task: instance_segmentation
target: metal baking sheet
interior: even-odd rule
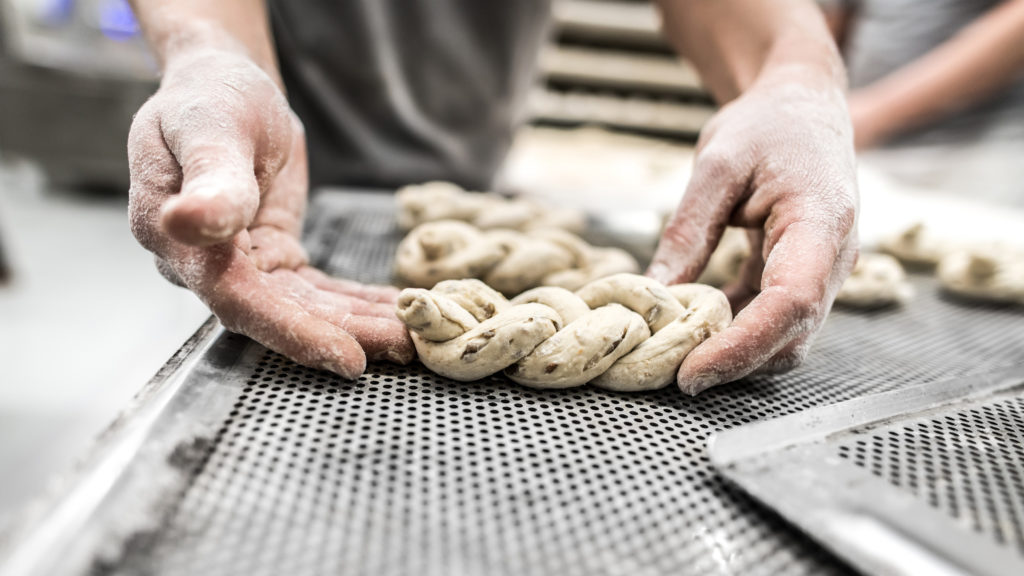
[[[866,572],[882,574],[962,574],[997,575],[1024,574],[1024,365],[994,372],[873,395],[741,427],[714,435],[709,442],[710,461],[725,476]]]
[[[299,366],[211,323],[147,387],[63,489],[41,503],[0,546],[0,574],[114,575],[283,574],[457,575],[462,574],[754,575],[848,574],[851,567],[714,471],[704,447],[715,432],[850,399],[1024,363],[1024,315],[1017,310],[950,301],[924,277],[914,279],[919,297],[906,308],[866,313],[835,309],[804,366],[786,375],[758,376],[690,398],[673,388],[643,394],[620,394],[589,388],[559,391],[530,390],[497,377],[466,385],[438,377],[417,366],[374,365],[355,383]],[[316,264],[333,273],[370,282],[390,281],[392,256],[398,239],[390,194],[335,192],[320,194],[312,203],[306,238]]]

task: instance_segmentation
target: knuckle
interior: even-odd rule
[[[824,307],[824,297],[807,292],[800,292],[793,296],[790,300],[791,319],[796,322],[801,332],[808,332],[812,326],[808,326],[816,321],[822,314]]]
[[[719,147],[709,145],[703,149],[696,161],[695,169],[712,178],[717,178],[725,176],[731,173],[734,165],[733,156]]]
[[[848,195],[844,194],[837,200],[836,211],[836,216],[838,228],[844,232],[849,232],[855,229],[857,209],[855,200]]]

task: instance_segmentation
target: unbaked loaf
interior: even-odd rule
[[[614,391],[638,391],[662,388],[675,381],[678,369],[691,350],[729,325],[732,318],[729,303],[722,292],[701,284],[684,284],[667,287],[650,278],[633,274],[618,274],[593,281],[574,293],[558,287],[541,287],[508,300],[478,280],[445,281],[430,290],[408,288],[399,295],[397,315],[408,326],[421,361],[434,372],[459,381],[474,381],[502,371],[511,379],[526,386],[538,388],[568,388],[587,384]]]
[[[455,220],[467,222],[480,229],[498,229],[526,230],[548,228],[557,228],[579,233],[585,228],[585,216],[579,211],[542,205],[526,199],[507,198],[496,193],[469,192],[452,183],[437,181],[403,187],[396,194],[398,224],[401,229],[408,231],[424,223],[445,220]]]
[[[444,280],[476,278],[506,295],[513,295],[538,286],[556,286],[574,290],[595,279],[622,272],[638,273],[639,265],[631,255],[621,249],[593,247],[574,234],[560,229],[540,229],[524,232],[503,229],[481,230],[464,222],[443,220],[422,224],[411,231],[399,245],[395,260],[395,272],[399,281],[413,287],[428,288]]]

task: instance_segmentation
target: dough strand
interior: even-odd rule
[[[711,287],[699,284],[685,284],[666,287],[648,277],[623,273],[595,280],[574,293],[560,287],[542,287],[523,293],[509,301],[495,291],[481,291],[479,280],[448,281],[432,289],[407,289],[399,296],[397,316],[408,326],[421,361],[432,371],[455,380],[470,381],[503,371],[515,382],[534,388],[566,388],[588,384],[614,391],[642,391],[662,388],[673,382],[686,355],[706,339],[726,328],[733,319],[726,295]],[[452,311],[457,301],[469,302],[472,310]]]
[[[523,233],[505,229],[482,231],[464,222],[444,220],[422,224],[411,231],[399,245],[395,260],[396,277],[411,286],[425,288],[445,280],[477,278],[505,295],[513,295],[538,286],[559,286],[572,291],[597,278],[625,272],[634,273],[640,271],[636,260],[622,249],[593,247],[578,237],[564,230],[544,229]]]

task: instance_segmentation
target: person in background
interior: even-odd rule
[[[869,159],[913,183],[1024,205],[1024,193],[1019,186],[1024,173],[1020,159],[1024,153],[1024,0],[821,0],[830,25],[842,49],[849,71],[851,88],[849,103],[858,151],[878,150]]]
[[[309,184],[393,186],[432,179],[447,179],[471,187],[487,187],[505,152],[530,83],[551,6],[548,0],[481,2],[477,0],[361,0],[296,2],[292,0],[133,0],[133,7],[164,70],[158,92],[137,113],[129,139],[131,228],[142,245],[154,253],[164,275],[194,291],[228,327],[304,364],[354,379],[365,369],[367,357],[407,361],[414,355],[409,338],[393,314],[394,290],[330,278],[311,268],[298,240]],[[727,224],[747,227],[758,246],[733,297],[749,303],[730,326],[690,353],[679,372],[679,385],[691,394],[760,370],[788,370],[802,360],[857,256],[855,163],[843,64],[821,14],[812,0],[666,0],[659,2],[665,31],[679,51],[697,67],[707,88],[723,106],[701,134],[692,183],[664,233],[648,274],[667,284],[697,278]]]

